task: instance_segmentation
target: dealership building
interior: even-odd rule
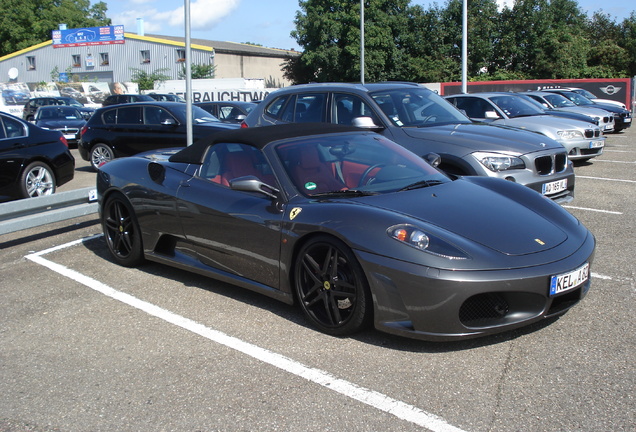
[[[159,35],[144,35],[142,30],[137,33],[125,33],[122,25],[80,29],[54,30],[52,39],[0,58],[0,83],[14,82],[37,83],[57,80],[56,73],[61,73],[60,80],[78,81],[76,75],[84,82],[130,82],[135,69],[150,73],[158,71],[172,79],[179,79],[185,60],[185,38]],[[297,51],[271,48],[239,43],[191,39],[191,50],[192,64],[203,65],[215,65],[215,78],[232,78],[263,79],[277,86],[289,85],[289,81],[284,78],[282,67],[288,59],[301,55]]]

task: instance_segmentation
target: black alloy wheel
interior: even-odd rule
[[[340,240],[322,236],[311,240],[302,247],[297,257],[294,269],[294,285],[298,299],[304,312],[311,322],[323,332],[337,336],[349,335],[359,331],[368,325],[372,316],[372,302],[367,282],[360,266],[350,249]]]
[[[119,264],[128,267],[133,267],[143,263],[143,249],[141,236],[138,224],[133,210],[131,206],[125,198],[119,195],[113,195],[107,199],[103,207],[102,214],[102,222],[103,232],[109,249],[112,255]]]

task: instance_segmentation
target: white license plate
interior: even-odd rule
[[[614,125],[611,125],[609,124],[604,126],[604,130],[610,130],[614,129]]]
[[[626,123],[631,123],[632,119],[630,118],[625,118],[624,121]]]
[[[550,296],[554,296],[563,292],[571,290],[579,286],[588,280],[589,276],[589,263],[586,263],[585,265],[571,272],[558,275],[551,277],[550,290]]]
[[[601,140],[597,141],[591,141],[589,145],[589,148],[600,148],[604,147],[604,141],[600,141]]]
[[[67,139],[75,139],[76,137],[76,135],[74,134],[64,134],[64,137]]]
[[[558,180],[553,182],[542,184],[542,191],[543,195],[548,195],[557,193],[567,189],[567,179]]]

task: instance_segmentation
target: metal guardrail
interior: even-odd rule
[[[18,200],[0,204],[0,235],[27,229],[51,223],[96,213],[98,209],[96,189],[90,187],[66,192],[56,193],[52,195]]]

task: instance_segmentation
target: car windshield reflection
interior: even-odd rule
[[[420,127],[437,126],[444,124],[471,123],[471,120],[453,106],[436,94],[419,88],[411,88],[407,89],[399,89],[372,93],[371,96],[380,108],[387,116],[393,124],[399,127]]]
[[[372,134],[353,134],[323,136],[318,139],[303,139],[278,145],[276,149],[277,154],[289,177],[297,189],[306,196],[321,197],[328,195],[332,197],[344,197],[363,196],[389,193],[439,185],[451,180],[421,158],[380,135]]]

